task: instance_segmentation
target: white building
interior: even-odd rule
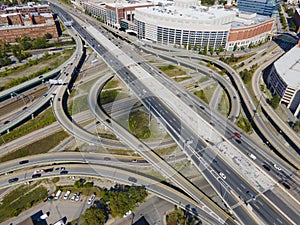
[[[278,94],[281,98],[281,103],[287,106],[296,117],[300,117],[300,40],[298,44],[278,60],[274,64],[268,78],[268,85],[273,95],[274,94]]]

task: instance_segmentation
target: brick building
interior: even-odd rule
[[[0,41],[15,42],[16,38],[22,38],[26,36],[35,39],[33,38],[41,37],[48,33],[52,35],[53,38],[58,38],[58,33],[57,28],[50,8],[48,5],[36,5],[32,6],[26,6],[22,7],[20,6],[7,8],[0,11]]]

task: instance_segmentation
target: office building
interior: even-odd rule
[[[286,105],[287,109],[288,107],[294,115],[299,118],[300,114],[300,39],[298,44],[294,47],[278,60],[274,64],[269,75],[267,80],[268,84],[268,87],[273,95],[278,94],[281,98],[280,103]]]
[[[257,13],[258,14],[267,16],[276,17],[278,14],[278,8],[280,4],[280,0],[238,0],[237,3],[237,8],[241,11]]]

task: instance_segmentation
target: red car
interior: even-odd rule
[[[241,138],[241,136],[238,132],[234,132],[234,134],[237,138]]]

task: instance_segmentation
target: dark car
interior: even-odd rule
[[[68,171],[64,170],[60,172],[61,175],[68,174]]]
[[[8,183],[11,183],[16,182],[20,179],[18,178],[12,178],[8,180]]]
[[[29,162],[29,160],[23,160],[18,163],[20,164],[25,164]]]
[[[135,183],[137,182],[137,179],[133,177],[129,177],[128,180]]]
[[[283,182],[282,184],[286,189],[290,189],[290,187],[287,183]]]
[[[268,171],[272,170],[271,169],[269,165],[264,164],[263,166],[265,170],[266,169]]]
[[[41,177],[41,174],[34,174],[33,173],[32,178],[36,178]]]

